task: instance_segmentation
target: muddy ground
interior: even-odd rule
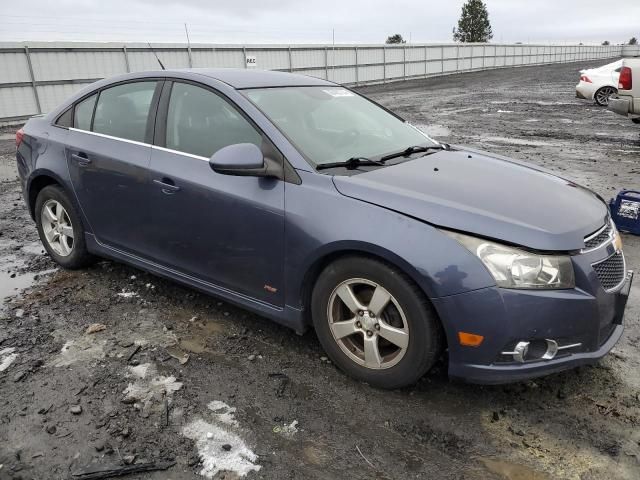
[[[313,331],[301,337],[260,317],[130,267],[106,261],[82,271],[61,271],[44,255],[33,224],[23,204],[15,174],[11,130],[0,131],[0,296],[4,302],[0,319],[0,478],[69,479],[75,473],[108,467],[138,466],[150,463],[172,465],[165,471],[130,475],[142,479],[193,479],[203,473],[222,478],[306,479],[629,479],[640,478],[640,281],[634,286],[626,318],[627,329],[619,345],[599,364],[532,381],[505,386],[482,387],[448,382],[444,361],[414,387],[388,393],[351,380],[326,361]],[[589,186],[607,198],[622,187],[640,187],[640,127],[573,96],[579,68],[592,65],[572,64],[484,72],[362,89],[367,94],[410,119],[441,140],[491,150],[542,165]],[[640,266],[640,238],[624,235],[629,268]],[[106,329],[90,334],[84,332],[93,323],[103,324]]]

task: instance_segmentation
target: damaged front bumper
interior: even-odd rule
[[[607,354],[619,340],[624,330],[623,318],[633,278],[633,272],[629,271],[622,286],[612,294],[599,289],[594,295],[580,289],[549,291],[545,292],[508,290],[492,287],[434,300],[434,304],[441,315],[453,320],[447,329],[449,348],[449,377],[467,382],[483,384],[499,384],[525,380],[573,368],[582,365],[595,363]],[[538,351],[539,358],[517,362],[516,356],[504,356],[503,352],[509,353],[522,340],[545,345],[548,338],[559,348],[549,360],[544,358],[544,348]],[[488,332],[481,346],[471,348],[459,345],[454,334],[459,331]]]

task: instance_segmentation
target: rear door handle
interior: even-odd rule
[[[166,177],[161,179],[154,179],[153,182],[161,187],[163,193],[168,194],[172,194],[177,192],[181,189],[179,186],[175,185],[174,181]]]
[[[72,160],[76,161],[81,166],[86,166],[90,164],[91,162],[86,153],[82,152],[77,152],[79,153],[72,153],[71,156]]]

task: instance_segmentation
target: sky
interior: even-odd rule
[[[399,33],[412,43],[451,42],[451,30],[457,23],[464,0],[216,0],[29,0],[22,9],[16,1],[0,0],[0,41],[49,41],[186,42],[185,23],[192,43],[223,43],[234,44],[267,43],[290,44],[313,43],[381,43],[390,35]],[[617,0],[610,2],[599,0],[486,0],[496,43],[600,43],[605,40],[615,43],[627,42],[632,36],[640,37],[640,0]]]

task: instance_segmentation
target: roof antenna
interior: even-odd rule
[[[166,70],[164,66],[156,53],[150,43],[151,42],[147,42],[149,47],[154,55],[160,66],[162,70]]]

